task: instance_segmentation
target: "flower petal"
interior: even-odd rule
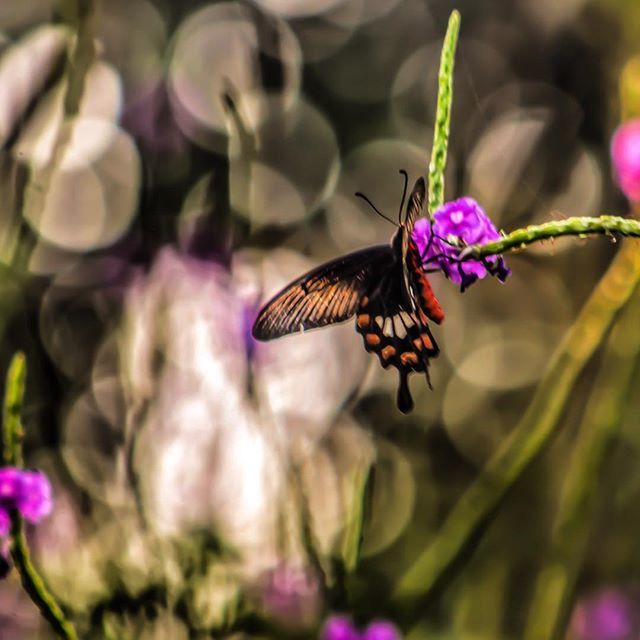
[[[2,467],[0,470],[0,501],[6,503],[13,501],[16,499],[19,493],[20,483],[20,472],[17,468],[11,467]]]
[[[401,636],[395,625],[388,621],[384,620],[372,622],[367,628],[362,636],[362,640],[400,640]]]
[[[36,523],[51,512],[53,506],[51,485],[45,474],[39,471],[22,471],[20,481],[20,490],[16,501],[16,505],[22,516],[31,523]]]
[[[337,616],[332,616],[327,620],[321,634],[321,640],[360,640],[360,635],[348,617],[336,615]]]

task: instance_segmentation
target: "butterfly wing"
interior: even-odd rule
[[[421,177],[416,181],[408,200],[404,219],[402,222],[402,226],[408,231],[408,235],[410,236],[414,225],[417,219],[421,216],[424,202],[426,195],[426,187],[424,179]]]
[[[267,303],[260,311],[253,326],[252,335],[259,340],[269,340],[297,332],[338,323],[348,319],[355,314],[362,298],[378,285],[379,281],[394,262],[392,248],[388,245],[379,245],[346,255],[315,268],[294,281]]]
[[[414,311],[421,310],[430,319],[439,324],[444,318],[444,313],[433,291],[422,266],[418,247],[412,239],[413,228],[416,220],[421,215],[426,194],[425,181],[420,177],[416,182],[408,201],[405,217],[401,229],[402,236],[401,249],[401,259],[403,267],[403,279],[405,290],[405,296]]]
[[[399,231],[401,235],[400,250],[400,259],[403,266],[402,275],[404,286],[404,294],[414,311],[418,309],[418,304],[411,286],[411,280],[409,271],[408,258],[409,251],[412,240],[412,233],[415,222],[421,214],[426,194],[426,186],[423,178],[419,178],[416,182],[409,197],[404,218]]]
[[[400,380],[397,396],[398,409],[407,414],[414,406],[408,384],[408,375],[413,372],[424,372],[430,385],[428,368],[430,359],[438,356],[439,349],[428,326],[428,317],[438,323],[443,319],[444,315],[422,267],[418,249],[412,238],[413,224],[421,214],[426,196],[426,187],[423,178],[418,178],[408,200],[404,219],[400,225],[398,242],[393,242],[395,262],[395,268],[387,272],[383,281],[374,296],[364,298],[361,302],[356,322],[358,332],[363,336],[366,350],[376,354],[384,368],[392,366],[399,370]]]
[[[365,297],[361,302],[356,321],[357,331],[362,335],[366,350],[376,354],[384,368],[392,366],[398,369],[400,377],[397,399],[398,408],[404,413],[408,413],[414,407],[408,385],[408,375],[412,372],[424,372],[429,380],[428,371],[429,359],[438,356],[439,349],[430,331],[425,314],[419,310],[415,311],[407,306],[400,296],[398,283],[389,280],[389,286],[396,290],[384,292],[370,298]]]
[[[413,402],[408,385],[408,375],[413,372],[424,372],[429,382],[428,362],[440,352],[428,326],[428,317],[438,323],[445,317],[422,268],[419,252],[411,237],[415,221],[421,213],[426,195],[425,182],[421,177],[416,183],[409,198],[404,219],[391,245],[376,246],[344,256],[315,268],[288,285],[261,309],[253,327],[253,336],[260,340],[269,340],[293,333],[341,322],[357,314],[356,328],[363,338],[366,350],[377,355],[383,368],[392,366],[398,369],[400,376],[397,400],[398,407],[404,414],[412,410]]]

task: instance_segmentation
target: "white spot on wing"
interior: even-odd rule
[[[396,336],[401,339],[405,338],[407,333],[405,326],[400,316],[396,315],[393,319],[393,323],[395,331]]]

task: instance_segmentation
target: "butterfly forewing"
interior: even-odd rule
[[[393,254],[390,245],[380,245],[346,255],[317,267],[294,281],[262,308],[253,326],[253,336],[260,340],[270,340],[299,331],[326,326],[344,321],[356,314],[361,298],[373,288],[393,262]]]

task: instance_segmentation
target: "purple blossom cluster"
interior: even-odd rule
[[[468,196],[446,203],[436,210],[432,221],[425,218],[418,220],[414,226],[413,237],[421,256],[424,268],[428,270],[439,269],[451,280],[460,285],[463,291],[476,280],[484,278],[488,274],[494,275],[503,282],[510,273],[501,256],[490,256],[481,260],[460,260],[460,253],[467,246],[475,244],[483,244],[500,239],[500,235],[493,223],[476,201]]]
[[[388,621],[382,620],[372,622],[365,630],[361,632],[356,628],[348,617],[344,616],[333,616],[329,618],[324,627],[321,636],[321,640],[400,640],[401,636],[395,625]]]
[[[13,509],[17,510],[26,521],[36,523],[49,514],[52,509],[52,492],[50,483],[45,474],[39,471],[24,470],[13,467],[0,467],[0,537],[5,537],[9,535],[11,522],[10,514]]]

